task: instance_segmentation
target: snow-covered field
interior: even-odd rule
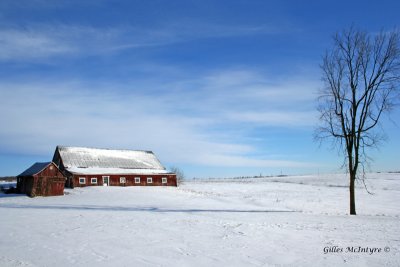
[[[164,187],[91,187],[66,190],[65,196],[29,198],[19,195],[0,195],[0,266],[342,266],[400,266],[400,174],[369,174],[367,184],[374,195],[369,195],[360,184],[356,192],[358,216],[348,216],[348,200],[347,179],[344,175],[300,176],[275,178],[215,180],[186,182],[178,188]]]

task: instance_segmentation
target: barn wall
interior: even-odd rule
[[[110,186],[177,186],[176,174],[158,174],[146,175],[140,174],[134,175],[136,174],[122,175],[85,175],[73,174],[73,181],[74,187],[97,186],[103,186],[103,176],[109,176],[110,182]],[[79,178],[85,178],[85,184],[79,184]],[[125,177],[127,183],[120,183],[120,178]],[[135,177],[140,177],[140,184],[135,183]],[[97,183],[93,184],[91,182],[91,178],[97,178]],[[151,177],[153,182],[151,183],[147,183],[147,177]],[[167,183],[165,184],[162,183],[162,178],[167,177]]]
[[[64,170],[64,165],[62,164],[62,160],[60,156],[59,152],[56,148],[56,150],[53,157],[52,161],[63,173],[65,169]]]
[[[34,191],[32,191],[31,196],[50,196],[63,195],[65,181],[65,177],[49,176],[36,176],[34,178],[35,180],[35,184]]]
[[[17,190],[19,193],[26,194],[30,195],[32,191],[34,182],[34,178],[31,176],[28,176],[24,177],[18,177]]]

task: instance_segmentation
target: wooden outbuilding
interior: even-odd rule
[[[53,161],[66,177],[66,186],[71,188],[89,186],[177,186],[177,181],[176,174],[167,171],[162,165],[152,151],[103,149],[97,148],[77,147],[57,146],[53,157]]]
[[[28,195],[32,197],[39,196],[55,196],[64,194],[65,176],[53,162],[45,162],[41,163],[39,162],[34,164],[29,168],[19,175],[17,177],[17,191]]]

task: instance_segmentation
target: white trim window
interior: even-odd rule
[[[92,177],[91,180],[91,184],[97,184],[97,177]]]
[[[152,177],[147,177],[147,182],[148,184],[152,184],[153,182],[153,181]]]
[[[167,177],[162,177],[162,184],[167,184]]]
[[[136,177],[134,178],[135,184],[140,184],[141,180],[140,177]]]
[[[120,182],[121,184],[125,184],[126,182],[126,177],[120,177]]]
[[[84,177],[79,177],[79,184],[86,184],[86,178]]]

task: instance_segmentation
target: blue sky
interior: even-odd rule
[[[313,141],[313,131],[317,123],[316,92],[323,86],[319,66],[323,54],[331,45],[331,38],[334,33],[353,24],[362,29],[372,32],[399,26],[400,3],[396,1],[138,1],[46,1],[40,0],[14,1],[2,0],[0,7],[0,176],[17,175],[34,162],[50,160],[57,144],[63,145],[153,150],[165,166],[179,166],[189,177],[232,176],[287,173],[294,174],[340,171],[342,160],[329,144],[320,146]],[[398,109],[382,121],[388,139],[379,150],[370,152],[374,159],[370,167],[372,171],[391,171],[400,169],[398,154],[400,143],[398,135],[400,113]]]

